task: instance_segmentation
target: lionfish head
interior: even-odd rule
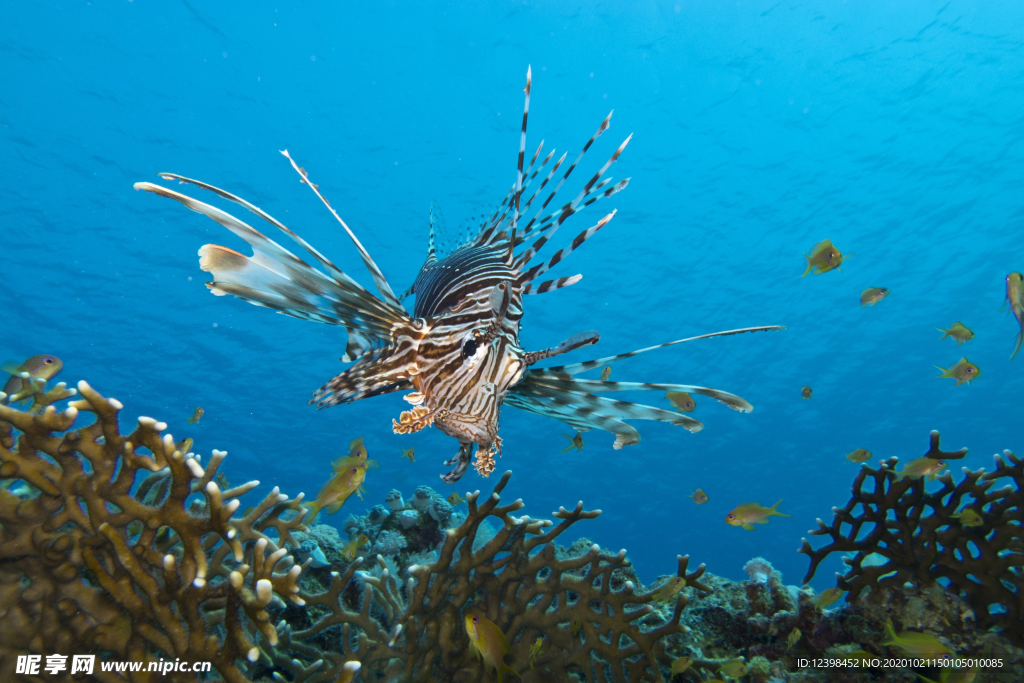
[[[401,414],[401,422],[395,422],[395,432],[402,433],[417,431],[431,424],[461,442],[489,446],[497,437],[500,408],[508,390],[523,378],[526,369],[525,354],[515,341],[518,323],[507,320],[505,316],[512,293],[510,283],[503,283],[489,291],[478,292],[424,323],[424,332],[416,345],[415,366],[411,379],[416,391],[404,397],[416,407]]]

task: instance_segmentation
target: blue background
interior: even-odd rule
[[[277,152],[287,147],[363,241],[399,292],[410,284],[425,255],[428,207],[436,199],[451,230],[498,202],[513,181],[525,70],[532,63],[534,84],[528,148],[542,139],[572,157],[610,108],[617,109],[611,127],[578,172],[570,196],[629,132],[636,136],[611,174],[633,178],[628,190],[570,222],[559,234],[558,247],[613,207],[617,218],[554,274],[585,274],[571,289],[527,299],[523,343],[532,350],[547,347],[584,328],[602,331],[601,345],[568,358],[577,361],[704,332],[758,324],[784,324],[787,331],[696,342],[617,364],[612,379],[703,384],[740,394],[757,407],[747,416],[698,398],[702,433],[640,421],[641,444],[614,452],[608,433],[589,432],[583,452],[561,454],[566,426],[508,408],[501,416],[510,499],[522,497],[535,518],[581,499],[604,515],[576,528],[614,550],[626,546],[645,580],[673,570],[675,553],[688,553],[717,573],[740,578],[745,559],[764,554],[795,584],[807,566],[795,549],[816,518],[845,503],[856,468],[842,457],[857,447],[906,459],[924,454],[929,429],[941,429],[946,449],[970,447],[964,466],[987,466],[994,451],[1024,447],[1020,400],[1024,357],[1008,362],[1017,323],[1000,309],[1005,274],[1024,269],[1022,193],[1024,178],[1024,7],[1020,3],[912,2],[284,3],[135,2],[11,3],[0,31],[0,291],[5,359],[52,352],[65,360],[65,381],[84,379],[125,403],[126,430],[138,414],[167,420],[175,437],[194,436],[198,452],[227,449],[226,474],[313,496],[350,440],[361,434],[382,468],[369,474],[367,504],[354,500],[334,520],[424,483],[448,492],[437,478],[456,443],[434,430],[403,438],[391,434],[390,422],[406,405],[397,394],[315,413],[306,403],[312,391],[341,369],[342,330],[288,318],[207,292],[195,251],[208,242],[244,247],[213,222],[158,197],[132,191],[132,184],[170,170],[228,188],[275,215],[370,287],[351,243]],[[726,526],[723,516],[739,502],[779,500],[789,517],[750,532]],[[801,279],[805,252],[825,237],[854,257],[840,271]],[[966,354],[983,372],[970,386],[937,379],[933,364],[948,366]],[[935,330],[959,319],[978,335],[960,349]],[[858,294],[868,286],[890,287],[893,294],[873,308],[860,308]],[[491,485],[470,473],[457,488],[462,492]],[[702,486],[711,500],[698,508],[685,496]],[[184,423],[198,405],[207,413],[195,428]],[[398,458],[409,445],[416,448],[416,464]]]

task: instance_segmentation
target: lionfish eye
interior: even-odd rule
[[[477,343],[475,339],[471,338],[464,343],[462,351],[463,359],[467,359],[475,355],[477,351]]]

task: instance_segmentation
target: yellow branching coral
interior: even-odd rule
[[[105,398],[82,381],[78,387],[79,398],[59,412],[52,403],[75,395],[62,384],[38,396],[28,412],[0,404],[0,481],[0,539],[0,678],[13,681],[15,654],[98,654],[121,660],[148,661],[164,658],[211,662],[226,682],[248,681],[241,667],[260,655],[259,640],[275,645],[279,637],[266,609],[278,595],[302,605],[297,583],[301,570],[276,544],[294,540],[290,532],[302,525],[299,501],[289,501],[276,488],[244,516],[236,516],[240,496],[259,485],[254,481],[223,491],[215,480],[225,453],[216,450],[204,468],[198,456],[179,452],[165,424],[144,416],[126,437],[119,432],[120,401]],[[83,411],[96,416],[90,424],[73,429]],[[146,672],[132,680],[150,680]]]

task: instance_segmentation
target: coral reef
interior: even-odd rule
[[[666,681],[669,644],[685,636],[686,629],[679,620],[688,598],[683,595],[669,606],[654,608],[652,593],[637,590],[638,583],[624,551],[611,555],[585,539],[563,549],[553,541],[578,521],[595,518],[601,511],[585,511],[581,502],[573,511],[562,509],[553,514],[561,523],[515,516],[523,501],[500,505],[500,495],[512,474],[506,472],[490,497],[481,500],[478,492],[467,495],[468,514],[447,516],[462,522],[444,530],[429,512],[440,497],[427,487],[419,487],[405,510],[396,510],[376,529],[368,516],[350,517],[345,527],[349,534],[376,532],[375,549],[388,543],[394,554],[377,556],[372,571],[361,571],[365,559],[357,558],[342,571],[334,571],[324,592],[302,592],[310,617],[294,628],[287,612],[279,646],[269,653],[274,672],[295,681],[329,681],[344,660],[360,660],[363,680],[412,681],[472,681],[489,679],[471,652],[460,612],[472,603],[504,631],[513,649],[508,659],[527,681]],[[690,593],[710,589],[701,582],[704,566],[688,572],[688,557],[679,557],[678,576],[686,578]],[[476,537],[494,519],[499,528],[485,544],[477,546]],[[403,528],[399,520],[411,511],[422,513],[416,526]],[[541,650],[531,658],[529,648],[542,638]],[[435,538],[428,531],[443,529]]]
[[[838,586],[848,593],[848,601],[883,604],[908,584],[924,589],[940,584],[969,604],[979,628],[999,627],[1005,637],[1019,647],[1024,647],[1024,593],[1021,589],[1024,554],[1024,460],[1005,450],[1002,456],[995,456],[995,471],[962,469],[964,477],[957,483],[948,471],[937,476],[940,487],[928,492],[925,479],[892,479],[899,458],[888,459],[878,470],[864,465],[854,481],[851,498],[844,508],[835,508],[831,526],[818,519],[818,528],[810,534],[830,537],[830,543],[815,550],[805,538],[800,551],[812,560],[805,581],[811,580],[821,562],[834,552],[846,553],[847,573],[838,577]],[[939,451],[938,432],[932,432],[929,455],[961,457],[966,451],[949,454]],[[976,524],[964,523],[959,514],[966,509],[976,513]]]
[[[398,490],[363,515],[350,515],[343,525],[349,545],[333,526],[305,525],[311,512],[275,490],[239,515],[240,499],[259,482],[230,487],[219,469],[225,454],[215,450],[207,465],[164,432],[167,425],[144,417],[126,437],[117,429],[121,404],[80,383],[81,398],[59,412],[53,403],[74,396],[63,384],[37,395],[27,411],[0,405],[0,679],[16,680],[12,668],[18,654],[97,653],[102,658],[143,661],[165,658],[212,661],[219,678],[232,683],[273,680],[300,683],[493,681],[471,651],[462,616],[473,605],[504,632],[512,649],[506,660],[528,683],[695,683],[725,677],[759,683],[939,679],[937,670],[816,670],[798,666],[799,659],[896,654],[884,638],[885,622],[932,635],[957,655],[1003,655],[1010,665],[977,681],[1021,681],[1019,593],[1022,461],[1010,452],[997,458],[994,472],[965,470],[964,481],[940,475],[940,489],[928,494],[924,479],[893,481],[896,458],[859,474],[851,502],[816,532],[833,540],[818,551],[803,543],[814,569],[833,552],[847,552],[850,571],[838,580],[850,603],[825,612],[815,603],[813,590],[786,585],[767,559],[755,558],[744,566],[750,581],[731,581],[689,568],[689,557],[678,556],[677,572],[643,587],[623,552],[610,553],[582,537],[564,548],[555,543],[576,523],[598,517],[600,510],[559,509],[550,520],[518,516],[524,502],[500,503],[512,472],[504,473],[490,497],[470,492],[465,513],[428,487],[419,487],[407,501]],[[967,508],[977,511],[980,525],[954,514]],[[171,672],[160,680],[196,681],[190,674]],[[92,424],[73,428],[84,411],[96,413]],[[141,672],[126,679],[148,683],[156,678]],[[375,558],[352,557],[360,548],[371,549]],[[672,674],[676,659],[689,665]],[[95,680],[127,680],[119,674]],[[935,434],[931,451],[941,454]]]
[[[301,518],[286,519],[284,513],[299,507],[275,489],[245,515],[236,516],[240,496],[259,485],[254,481],[223,491],[215,480],[225,453],[216,450],[204,469],[198,456],[187,456],[178,451],[164,424],[143,416],[128,436],[119,433],[118,416],[123,406],[81,382],[77,389],[80,397],[59,413],[52,403],[75,395],[62,384],[36,396],[29,412],[0,405],[0,478],[28,483],[30,495],[23,497],[0,487],[0,679],[14,680],[13,666],[18,654],[100,653],[124,660],[146,661],[161,658],[211,661],[224,681],[246,681],[239,664],[259,657],[258,640],[274,644],[278,637],[266,610],[276,597],[302,605],[297,581],[302,569],[285,560],[286,550],[278,548],[274,539],[289,541]],[[82,412],[93,412],[95,421],[72,430]]]

